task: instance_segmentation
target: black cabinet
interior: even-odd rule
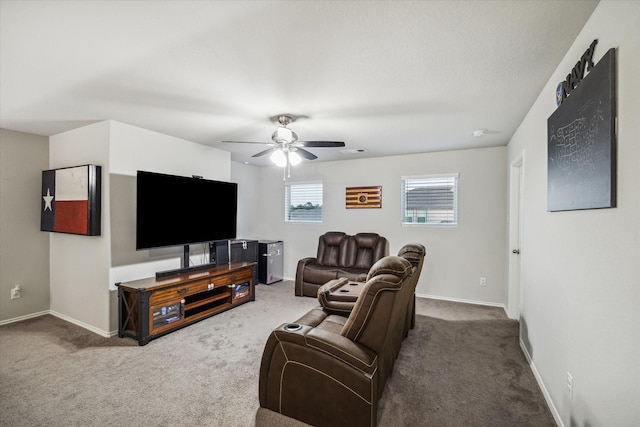
[[[218,265],[225,264],[231,262],[258,262],[258,240],[253,240],[235,239],[237,240],[226,241],[228,240],[212,242],[209,246],[211,262],[215,262]]]

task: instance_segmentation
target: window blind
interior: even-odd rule
[[[402,224],[447,225],[457,225],[457,188],[458,174],[447,174],[445,175],[433,175],[402,177],[401,182],[401,200]]]
[[[287,183],[285,186],[285,222],[322,222],[323,200],[323,186],[322,182],[308,182],[306,183]]]

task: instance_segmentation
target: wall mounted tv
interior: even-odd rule
[[[237,184],[194,177],[184,177],[137,170],[136,243],[136,250],[173,246],[195,244],[219,240],[234,239],[236,235],[237,203]]]

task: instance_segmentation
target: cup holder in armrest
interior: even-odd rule
[[[302,329],[302,326],[300,324],[294,323],[289,323],[283,326],[284,330],[290,332],[298,331],[298,330]]]

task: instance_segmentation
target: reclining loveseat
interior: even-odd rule
[[[348,316],[337,314],[320,306],[311,310],[295,322],[282,324],[271,333],[265,346],[261,362],[259,381],[259,406],[314,426],[376,426],[378,400],[391,373],[405,334],[404,330],[414,291],[412,282],[413,266],[407,259],[397,256],[386,256],[375,263],[371,268],[356,300]]]
[[[364,281],[372,265],[381,258],[388,255],[388,244],[387,239],[375,233],[360,233],[353,235],[348,235],[342,232],[327,232],[319,237],[317,253],[316,257],[309,257],[299,260],[297,267],[295,281],[295,295],[316,297],[318,289],[330,280],[343,277],[353,281]]]

